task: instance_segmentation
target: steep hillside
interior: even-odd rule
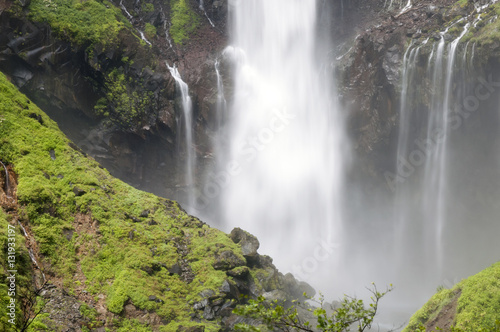
[[[257,255],[258,240],[242,230],[235,229],[230,236],[210,227],[184,212],[178,203],[140,191],[110,176],[106,170],[80,150],[59,131],[56,124],[25,96],[19,93],[2,73],[0,80],[0,160],[7,166],[7,172],[1,172],[2,186],[0,198],[2,209],[0,216],[2,247],[1,275],[4,281],[10,269],[5,258],[8,229],[15,228],[19,295],[29,291],[31,278],[39,289],[46,279],[39,305],[45,308],[35,325],[57,331],[70,327],[86,330],[105,326],[114,331],[197,331],[196,326],[205,331],[217,331],[222,327],[230,328],[238,319],[231,314],[232,309],[240,300],[240,294],[254,296],[263,294],[270,298],[298,298],[304,290],[311,291],[306,284],[299,283],[290,275],[283,276],[274,268],[271,257]],[[23,323],[19,297],[16,324]],[[2,285],[0,297],[4,300],[8,300],[6,287]],[[28,251],[32,254],[34,270],[31,274]]]

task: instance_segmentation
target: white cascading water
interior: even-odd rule
[[[450,287],[462,278],[475,273],[496,260],[488,252],[495,252],[493,243],[483,245],[481,251],[475,248],[487,235],[478,231],[498,229],[496,225],[495,207],[485,205],[478,209],[477,201],[485,201],[482,187],[478,184],[483,181],[495,183],[496,178],[489,174],[495,171],[487,154],[481,151],[491,144],[484,142],[483,133],[491,142],[491,132],[485,127],[479,135],[476,127],[480,117],[478,111],[467,111],[467,101],[476,100],[477,91],[486,90],[483,77],[479,79],[466,75],[471,69],[474,45],[460,44],[460,40],[466,35],[471,25],[466,23],[460,34],[450,42],[446,42],[447,29],[441,33],[441,38],[433,46],[428,60],[419,55],[426,42],[410,46],[405,53],[402,71],[402,86],[397,158],[397,179],[392,182],[395,186],[395,223],[396,227],[394,253],[396,270],[394,284],[402,284],[409,290],[418,290],[404,299],[400,299],[400,305],[414,306],[411,302],[423,304],[438,286]],[[481,103],[487,105],[488,99],[480,96]],[[483,114],[489,109],[481,105]],[[492,197],[498,193],[492,190]]]
[[[432,107],[427,128],[427,139],[433,138],[436,130],[442,130],[444,139],[437,143],[435,152],[427,159],[424,170],[424,177],[423,184],[426,191],[423,209],[427,214],[426,219],[434,221],[431,229],[435,237],[436,268],[438,271],[443,268],[443,235],[448,216],[446,210],[450,199],[449,195],[446,191],[446,185],[449,180],[447,176],[448,162],[448,150],[446,137],[449,136],[450,115],[453,111],[453,97],[452,85],[456,78],[454,75],[455,71],[455,62],[458,44],[461,38],[467,33],[469,25],[467,24],[461,34],[449,44],[446,68],[444,68],[442,59],[436,59],[435,64],[439,64],[440,68],[434,68],[434,72],[442,76],[440,77],[434,76],[432,85],[436,88],[444,85],[444,91],[440,91],[432,96]],[[442,51],[438,48],[442,48],[444,44],[444,35],[438,47],[436,56],[443,57]],[[438,277],[443,278],[441,270]],[[460,65],[465,67],[465,63]]]
[[[185,150],[184,155],[185,163],[185,167],[183,167],[184,177],[185,182],[184,185],[187,196],[186,203],[188,209],[192,209],[195,205],[194,176],[196,161],[196,155],[194,149],[193,117],[193,108],[188,85],[183,80],[176,66],[169,66],[167,62],[166,64],[172,76],[175,80],[180,91],[181,96],[184,125],[184,138]]]
[[[127,9],[123,3],[123,0],[121,0],[119,4],[119,5],[122,10],[126,15],[131,24],[132,24],[133,17]],[[148,40],[146,38],[143,32],[136,28],[137,32],[139,32],[141,39],[145,42],[150,46],[152,46],[151,42]]]
[[[221,144],[226,152],[219,164],[219,184],[223,189],[220,195],[225,229],[240,226],[257,236],[261,241],[260,253],[271,255],[281,270],[294,272],[295,276],[316,285],[322,281],[333,282],[335,275],[329,268],[339,256],[342,229],[340,197],[345,159],[342,154],[343,134],[343,123],[336,105],[336,93],[329,79],[333,76],[330,66],[323,66],[316,50],[318,45],[316,25],[317,12],[316,1],[290,0],[235,0],[230,2],[230,14],[233,26],[233,45],[225,51],[225,56],[233,56],[236,66],[234,101],[229,105],[228,136]]]
[[[205,16],[209,22],[212,27],[215,27],[214,23],[212,21],[208,16],[205,10],[204,6],[204,2],[205,1],[201,0],[199,2],[199,9],[202,10]]]
[[[166,16],[162,6],[160,6],[160,9],[161,17],[163,21],[163,28],[165,35],[165,37],[169,45],[169,48],[173,48],[172,40],[171,40],[169,31],[171,24],[169,20],[167,18],[167,16]]]
[[[217,59],[214,65],[217,78],[217,94],[216,113],[216,117],[217,127],[220,129],[222,125],[223,118],[226,116],[227,102],[225,98],[224,88],[223,84],[223,80],[220,73],[220,60]]]

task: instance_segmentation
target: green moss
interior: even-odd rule
[[[23,223],[29,223],[39,247],[45,266],[50,267],[49,273],[63,278],[63,283],[69,293],[76,292],[76,288],[83,287],[96,298],[103,296],[109,311],[120,314],[125,303],[130,303],[139,309],[157,313],[165,323],[165,331],[175,330],[172,324],[190,326],[193,303],[201,300],[200,291],[211,289],[221,296],[219,289],[226,276],[223,271],[217,271],[212,267],[218,250],[230,250],[242,258],[240,249],[226,234],[202,224],[181,210],[177,203],[138,190],[112,177],[93,160],[72,147],[70,143],[58,129],[57,125],[15,88],[4,75],[0,74],[0,154],[3,162],[12,165],[18,176],[18,198],[20,206],[19,213]],[[195,276],[193,282],[186,282],[176,274],[171,274],[167,270],[182,259],[188,263]],[[135,322],[120,318],[115,324],[119,331],[149,329]],[[85,277],[81,286],[74,282],[78,262]],[[202,325],[209,331],[216,331],[217,321],[202,321]],[[188,247],[188,252],[182,256],[176,248],[181,244]],[[64,230],[73,230],[73,236],[67,240]],[[6,228],[0,225],[0,243],[6,243],[1,231]],[[159,301],[149,301],[151,295],[155,296]],[[5,224],[5,220],[0,213],[0,221]],[[30,264],[28,256],[26,264]]]
[[[138,320],[134,319],[130,320],[127,320],[117,321],[115,325],[117,325],[117,329],[114,331],[119,332],[128,332],[132,331],[137,332],[152,332],[153,330],[145,324],[141,324]]]
[[[148,39],[152,39],[156,37],[157,31],[156,27],[153,25],[149,23],[146,23],[144,32],[146,36]]]
[[[0,326],[8,327],[13,325],[7,321],[13,318],[6,315],[10,312],[7,307],[11,300],[14,299],[15,311],[15,316],[14,320],[15,326],[19,326],[22,319],[22,313],[20,309],[20,294],[26,293],[29,289],[31,277],[30,266],[30,259],[24,244],[24,240],[20,230],[13,219],[10,223],[6,214],[0,208],[0,277],[2,281],[0,284]],[[17,270],[15,274],[15,281],[16,287],[15,294],[11,293],[12,291],[7,284],[7,277],[12,275],[8,270]],[[15,243],[15,261],[11,262],[14,265],[9,265],[10,262],[7,260],[9,243]]]
[[[50,331],[49,327],[45,324],[50,321],[48,313],[41,313],[35,318],[31,324],[28,329],[28,332],[29,332]]]
[[[206,331],[217,331],[218,321],[192,322],[193,305],[203,299],[200,293],[210,288],[217,296],[223,298],[220,288],[225,279],[231,279],[226,273],[213,267],[220,252],[229,251],[245,262],[240,246],[234,243],[227,234],[211,228],[185,213],[177,203],[138,190],[112,177],[91,158],[82,154],[59,130],[57,125],[15,88],[4,75],[0,73],[0,155],[3,162],[12,166],[18,177],[17,189],[20,219],[32,229],[40,251],[42,261],[47,268],[46,274],[59,276],[69,294],[76,293],[83,288],[97,300],[102,298],[110,312],[121,315],[125,304],[130,303],[138,309],[156,313],[164,321],[163,331],[174,331],[180,326],[204,325]],[[149,331],[151,328],[125,318],[117,318],[112,331]],[[170,267],[179,262],[185,263],[192,272],[193,281],[169,272]],[[251,276],[255,276],[256,287],[262,287],[258,280],[275,283],[266,270],[251,271]],[[82,313],[90,322],[89,329],[98,327],[94,311],[83,306]],[[124,93],[125,78],[119,71],[115,71],[116,89]],[[0,227],[0,244],[5,243],[5,238]],[[0,214],[0,222],[6,223],[6,216]],[[74,282],[75,274],[79,274],[80,283]],[[74,234],[68,239],[66,230],[71,230]],[[26,254],[26,267],[31,264]],[[0,292],[6,290],[0,284]]]
[[[448,33],[453,34],[458,34],[462,29],[458,26],[457,25],[449,29]]]
[[[106,97],[98,100],[94,108],[97,114],[106,118],[110,125],[116,125],[124,129],[132,128],[142,123],[142,119],[147,113],[152,104],[153,97],[153,92],[144,90],[142,81],[136,82],[132,82],[125,74],[122,67],[121,69],[115,69],[106,75],[104,86],[106,93]]]
[[[195,31],[199,25],[200,20],[198,16],[189,6],[186,0],[171,0],[171,21],[170,34],[172,38],[176,44],[182,44],[189,39],[189,35]]]
[[[424,325],[442,313],[442,309],[452,301],[457,300],[456,312],[453,324],[456,331],[466,332],[495,331],[498,326],[498,314],[500,311],[500,262],[469,278],[460,282],[451,289],[444,289],[436,294],[418,311],[414,314],[404,332],[416,331],[420,331],[419,326]]]
[[[117,42],[118,33],[125,27],[131,25],[122,14],[120,9],[116,7],[110,2],[106,1],[88,0],[84,1],[72,0],[33,0],[29,7],[31,18],[36,21],[48,23],[52,29],[60,38],[68,40],[75,45],[82,46],[88,46],[94,44],[99,44],[103,46],[107,46]]]
[[[485,13],[481,14],[481,20],[477,24],[476,28],[471,28],[472,35],[468,35],[468,40],[479,44],[485,46],[494,44],[500,41],[500,21],[496,16],[500,14],[500,3],[496,3],[491,5]]]
[[[150,13],[154,12],[155,9],[154,4],[150,3],[146,3],[148,2],[144,3],[143,3],[141,8],[144,13]]]
[[[478,274],[463,281],[460,286],[462,290],[462,294],[458,301],[456,321],[456,326],[466,332],[478,331],[482,328],[488,331],[493,330],[500,311],[500,263],[497,263],[489,268],[484,270]]]

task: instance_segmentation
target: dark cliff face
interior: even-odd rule
[[[172,10],[174,1],[169,2],[153,1],[145,5],[135,1],[123,1],[116,4],[116,20],[121,27],[115,43],[104,40],[79,40],[76,29],[71,28],[61,31],[49,21],[36,19],[36,4],[27,2],[23,5],[9,1],[4,2],[0,11],[0,68],[25,93],[51,115],[70,138],[117,176],[139,187],[170,197],[176,194],[174,189],[182,177],[182,170],[178,170],[177,151],[183,143],[179,122],[182,113],[175,83],[166,65],[176,64],[184,80],[188,83],[194,104],[198,142],[209,141],[206,131],[213,115],[216,76],[214,70],[215,59],[226,44],[227,1],[204,1],[204,9],[211,23],[200,8],[198,0],[187,1],[192,15],[197,18],[197,27],[189,36],[188,42],[176,43],[169,34],[173,15]],[[203,153],[210,148],[200,146],[199,153]],[[114,4],[108,3],[105,7],[112,8]]]

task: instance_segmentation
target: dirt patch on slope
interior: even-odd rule
[[[429,321],[425,325],[427,331],[434,331],[437,327],[441,328],[444,332],[450,331],[454,323],[458,302],[461,294],[461,289],[457,289],[453,298],[448,304],[443,307],[436,317]]]

